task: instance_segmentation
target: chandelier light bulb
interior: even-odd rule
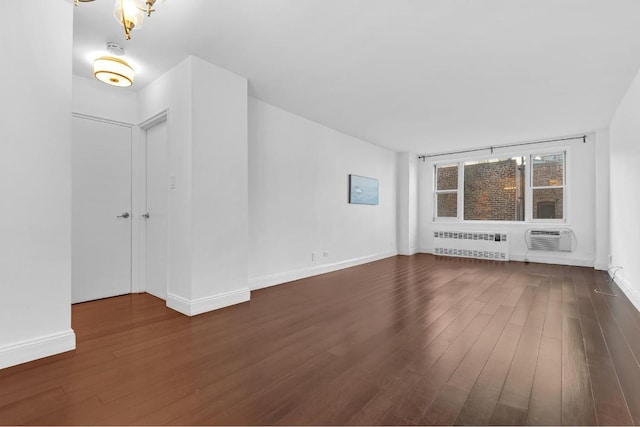
[[[155,12],[154,6],[158,3],[163,3],[165,0],[115,0],[115,3],[113,13],[114,17],[119,24],[123,26],[126,40],[131,40],[131,30],[142,28],[145,16],[150,17],[153,11]],[[93,0],[73,0],[74,5],[76,6],[80,3],[87,3],[95,1]]]
[[[129,41],[131,37],[130,32],[134,29],[138,29],[142,27],[144,23],[145,12],[138,7],[135,0],[116,0],[114,8],[114,18],[124,27],[125,37]]]

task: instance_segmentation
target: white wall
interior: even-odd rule
[[[596,207],[595,205],[596,223],[596,245],[595,268],[601,270],[605,270],[609,268],[610,242],[610,217],[609,213],[610,205],[610,161],[609,156],[610,146],[608,128],[596,131],[595,163],[596,163],[595,175]]]
[[[247,96],[248,84],[247,80],[228,71],[194,57],[192,63],[192,199],[191,224],[193,237],[192,256],[192,299],[196,300],[214,295],[241,294],[248,299],[247,257],[248,245],[248,187]]]
[[[386,257],[396,255],[396,160],[395,153],[333,130],[253,98],[249,98],[249,275],[251,288],[255,289]],[[348,174],[378,178],[380,197],[379,206],[348,204]],[[312,252],[317,257],[312,261]]]
[[[3,65],[0,69],[0,78],[4,82],[0,99],[1,110],[0,139],[4,153],[0,157],[0,193],[3,199],[0,214],[0,329],[0,368],[55,354],[75,348],[75,336],[71,328],[71,258],[70,249],[71,185],[71,62],[73,6],[71,2],[47,1],[35,5],[24,2],[3,2],[0,6],[0,37],[7,42],[3,44]]]
[[[168,198],[167,241],[167,273],[168,291],[187,299],[191,300],[191,249],[192,245],[191,224],[191,142],[192,138],[191,115],[191,83],[190,60],[184,60],[145,88],[139,93],[140,119],[144,121],[168,109],[167,124],[167,131],[169,166],[169,174],[174,178],[175,188],[170,190]]]
[[[415,153],[406,153],[397,153],[397,245],[399,254],[406,255],[414,255],[417,251],[418,193],[417,185],[418,175],[417,156]]]
[[[174,177],[175,189],[169,190],[168,229],[168,306],[189,315],[193,315],[250,299],[247,281],[247,179],[247,80],[195,57],[189,57],[142,90],[139,95],[140,119],[145,120],[168,109],[167,127],[169,150],[169,175]]]
[[[594,133],[587,135],[586,144],[580,139],[559,143],[539,144],[533,149],[542,150],[549,148],[568,149],[567,176],[568,189],[567,222],[562,224],[491,222],[493,221],[473,222],[433,222],[433,160],[440,161],[457,156],[439,157],[425,162],[419,161],[419,209],[420,215],[419,235],[421,252],[433,252],[433,230],[491,231],[504,230],[510,232],[510,260],[522,261],[527,260],[534,262],[588,266],[594,267],[596,252],[596,181],[595,166],[596,138]],[[577,245],[574,252],[551,252],[527,251],[524,234],[528,228],[545,228],[564,227],[572,229],[576,235]],[[505,150],[496,150],[495,157],[509,152]],[[477,153],[478,157],[489,153]]]
[[[640,159],[640,72],[634,80],[617,110],[610,127],[610,226],[611,266],[622,267],[615,275],[616,281],[636,307],[640,310],[640,230],[640,223],[638,219],[640,210],[640,200],[638,189],[640,181],[640,170],[638,166]]]
[[[94,79],[74,75],[72,81],[73,102],[72,107],[73,112],[123,123],[136,124],[140,121],[138,116],[139,112],[137,93],[128,88],[122,88],[111,86]]]

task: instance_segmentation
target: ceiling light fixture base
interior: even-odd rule
[[[107,42],[106,49],[108,53],[119,56],[123,56],[125,52],[125,50],[123,46],[118,43],[114,42]]]

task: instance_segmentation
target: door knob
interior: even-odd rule
[[[117,218],[129,218],[130,214],[127,212],[125,212],[121,215],[117,216]]]
[[[143,217],[141,218],[148,219],[150,218],[150,214],[149,213],[146,213],[141,215]]]

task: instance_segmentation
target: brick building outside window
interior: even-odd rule
[[[462,218],[466,220],[499,221],[525,221],[525,208],[527,201],[531,204],[531,219],[551,219],[560,220],[564,219],[565,166],[565,152],[560,153],[514,157],[452,163],[435,166],[435,218]],[[526,201],[526,168],[530,164],[530,197]],[[462,212],[458,212],[458,198],[461,198]],[[462,191],[458,190],[462,179]],[[463,177],[458,176],[462,171]]]

